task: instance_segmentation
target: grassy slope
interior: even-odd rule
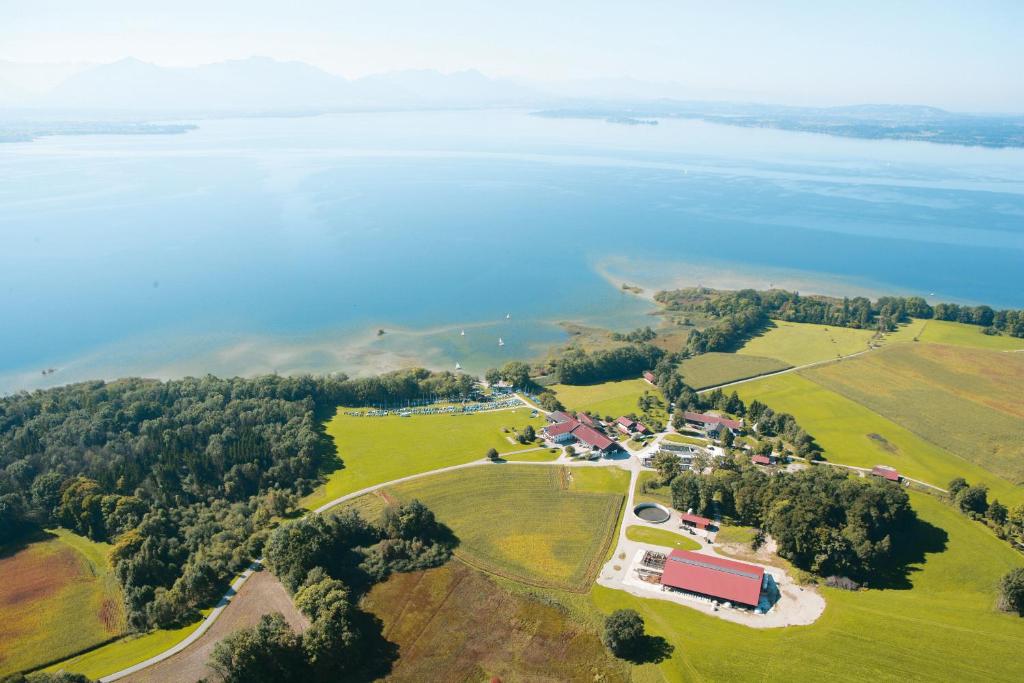
[[[771,327],[762,334],[748,341],[737,353],[776,359],[793,366],[797,366],[819,361],[828,360],[866,350],[869,342],[874,335],[874,331],[812,324],[774,321]]]
[[[802,373],[816,382],[853,400],[889,418],[930,441],[1012,482],[1024,482],[1024,408],[1019,399],[1024,382],[1024,355],[952,346],[917,343],[896,345],[844,362],[808,369]]]
[[[340,496],[380,483],[410,475],[483,458],[490,447],[505,452],[523,449],[521,444],[509,441],[510,434],[503,433],[502,428],[519,429],[531,423],[537,431],[545,424],[542,417],[529,418],[529,409],[504,410],[465,415],[416,415],[406,418],[396,416],[380,417],[354,417],[345,415],[343,407],[326,425],[327,432],[334,440],[344,467],[329,474],[326,483],[301,502],[311,509]]]
[[[995,582],[1010,568],[1024,564],[1020,557],[988,531],[930,496],[912,493],[913,504],[922,519],[948,533],[945,551],[927,554],[908,576],[913,585],[911,590],[873,590],[855,593],[823,588],[829,606],[820,620],[811,626],[759,630],[733,624],[672,603],[640,599],[623,592],[595,586],[591,597],[602,613],[631,606],[643,615],[649,632],[666,638],[675,647],[672,658],[659,665],[650,664],[633,670],[636,680],[657,680],[659,674],[669,681],[698,680],[876,681],[885,680],[1019,680],[1019,653],[1024,644],[1024,620],[993,611]]]
[[[75,657],[61,662],[45,669],[50,672],[61,670],[82,674],[92,679],[97,679],[141,662],[172,647],[186,638],[202,624],[202,618],[189,625],[178,629],[158,630],[150,633],[130,636]],[[212,610],[208,609],[202,612],[204,617]]]
[[[451,527],[460,542],[455,554],[475,568],[528,583],[584,591],[592,580],[612,538],[628,481],[626,473],[600,469],[573,471],[560,467],[507,464],[479,467],[428,477],[388,488],[388,494],[400,500],[421,499],[436,513],[439,520]]]
[[[102,642],[122,632],[125,626],[121,595],[107,559],[110,545],[93,542],[61,529],[47,533],[49,538],[35,542],[0,560],[0,675],[42,664]]]
[[[593,628],[577,622],[557,607],[508,590],[496,584],[493,579],[456,561],[426,572],[393,575],[387,582],[375,586],[362,605],[382,620],[384,637],[399,646],[401,656],[390,675],[394,681],[480,681],[495,680],[518,681],[628,681],[628,666],[610,656]]]
[[[790,373],[747,383],[738,387],[739,395],[747,402],[758,399],[776,410],[791,413],[824,449],[828,459],[835,462],[863,467],[885,464],[892,465],[908,476],[943,487],[954,477],[963,476],[972,482],[985,482],[991,488],[991,495],[1005,502],[1024,502],[1024,490],[957,456],[923,439],[912,432],[863,406],[821,386],[800,374]]]
[[[694,540],[667,530],[635,525],[627,528],[626,532],[627,538],[635,542],[646,543],[685,550],[698,550],[702,546]]]
[[[706,353],[684,360],[679,367],[679,371],[687,385],[699,390],[718,385],[771,373],[788,368],[790,364],[776,359],[752,355],[735,353]]]
[[[668,507],[672,507],[672,498],[671,489],[666,486],[660,486],[647,492],[643,492],[642,487],[646,481],[657,481],[659,476],[657,472],[651,471],[642,471],[639,476],[635,496],[635,502],[643,502],[652,501]]]
[[[549,387],[556,392],[560,401],[571,411],[584,411],[601,417],[610,416],[614,418],[630,413],[639,414],[638,400],[645,391],[661,398],[660,392],[649,383],[641,379],[633,379],[583,386],[558,384]],[[658,416],[664,421],[667,417],[662,410]]]
[[[918,335],[919,341],[955,345],[994,350],[1015,350],[1024,349],[1024,339],[1005,336],[1006,335],[991,336],[983,334],[979,326],[936,320],[928,320],[923,325],[923,329]]]

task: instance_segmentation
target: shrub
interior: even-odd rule
[[[605,631],[603,637],[603,642],[613,654],[621,658],[628,658],[635,654],[644,637],[644,622],[638,613],[631,609],[620,609],[612,613],[605,621]]]
[[[999,587],[999,598],[998,605],[1001,610],[1009,612],[1013,612],[1024,617],[1024,568],[1015,568],[1009,572],[1001,579]]]

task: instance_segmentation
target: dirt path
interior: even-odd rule
[[[818,361],[763,374],[710,387],[699,390],[697,393],[704,393],[733,386],[780,375],[799,371],[805,369],[831,363],[839,362],[871,352],[876,349],[870,348],[849,355]]]
[[[262,615],[279,611],[296,631],[303,631],[310,623],[297,609],[282,584],[268,571],[256,571],[244,584],[217,620],[196,640],[183,650],[139,671],[127,675],[120,679],[134,683],[193,683],[202,679],[217,679],[216,675],[206,664],[216,644],[233,631],[255,625]]]

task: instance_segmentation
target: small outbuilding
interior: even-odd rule
[[[902,481],[902,478],[898,471],[891,467],[883,465],[876,465],[870,472],[871,475],[877,477],[882,478],[888,481],[892,481],[898,483]]]
[[[713,520],[687,512],[681,515],[681,521],[683,526],[705,530],[709,529],[713,524]]]

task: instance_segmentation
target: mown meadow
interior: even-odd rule
[[[744,354],[711,352],[688,358],[679,364],[679,371],[685,383],[695,389],[699,390],[732,382],[780,371],[790,367],[790,364],[776,359]]]
[[[870,330],[781,321],[772,321],[766,330],[745,342],[737,354],[774,359],[791,366],[797,366],[836,358],[867,350],[875,332]]]

